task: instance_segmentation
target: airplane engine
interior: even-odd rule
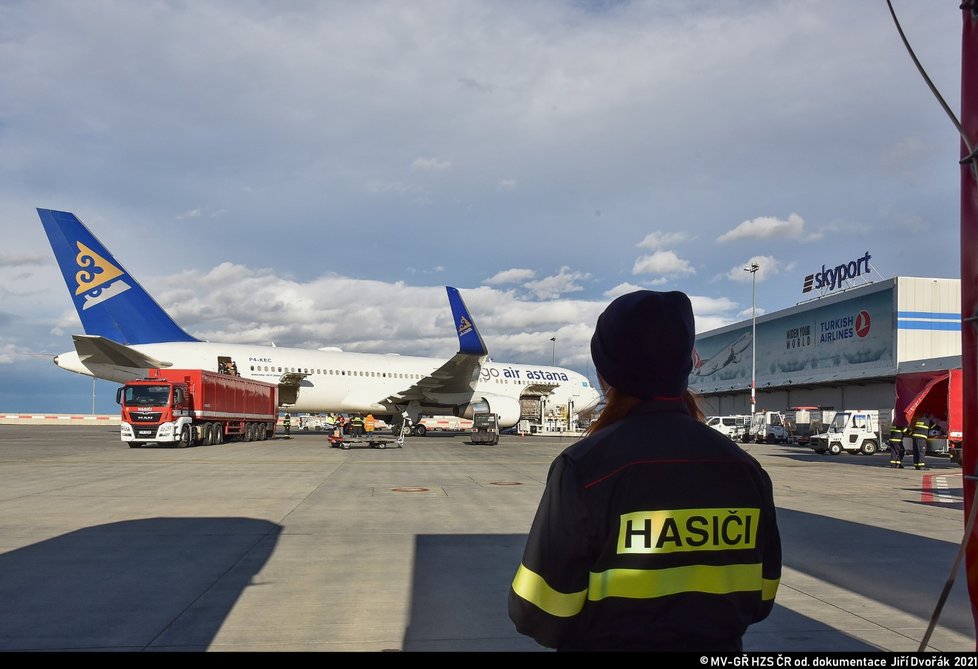
[[[513,426],[518,423],[521,415],[521,407],[519,401],[510,397],[490,395],[483,395],[480,400],[464,404],[455,408],[454,412],[456,416],[468,419],[472,419],[474,413],[481,412],[487,412],[496,413],[499,417],[499,427],[504,428]]]

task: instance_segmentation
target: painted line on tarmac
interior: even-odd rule
[[[947,477],[926,474],[922,477],[920,503],[933,503],[952,504],[956,503],[960,500],[951,495]]]

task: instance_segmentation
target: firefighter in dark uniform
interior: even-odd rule
[[[905,435],[905,427],[902,423],[902,419],[897,418],[891,424],[888,439],[888,444],[891,452],[890,461],[890,468],[895,468],[904,469],[902,462],[905,455],[905,448],[903,444],[903,439]]]
[[[364,418],[359,414],[354,414],[350,419],[350,423],[351,435],[354,437],[362,437],[364,432]]]
[[[509,614],[519,631],[545,646],[563,650],[741,651],[745,629],[770,615],[781,576],[781,547],[770,478],[760,465],[732,441],[706,425],[687,384],[695,333],[691,303],[684,293],[641,290],[616,298],[599,317],[591,343],[592,357],[606,396],[606,407],[583,439],[565,450],[554,461],[509,594]]]
[[[927,440],[932,424],[928,413],[917,417],[913,424],[911,435],[913,442],[913,448],[912,452],[914,465],[915,470],[928,470],[926,463]]]
[[[290,435],[291,423],[291,418],[289,413],[285,413],[283,420],[283,424],[285,435],[288,436]]]

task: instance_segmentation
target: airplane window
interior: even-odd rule
[[[252,372],[256,370],[255,369],[253,365],[249,367]]]
[[[344,371],[339,372],[343,375],[344,375],[347,373]]]

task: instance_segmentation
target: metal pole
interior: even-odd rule
[[[555,336],[551,338],[552,346],[552,366],[555,366],[555,346],[556,338]]]
[[[96,382],[97,378],[93,377],[92,382],[92,410],[91,412],[94,416],[96,412]]]
[[[760,266],[755,263],[751,263],[750,267],[744,269],[752,274],[752,337],[751,341],[752,355],[751,388],[751,417],[755,413],[756,407],[756,273]]]

